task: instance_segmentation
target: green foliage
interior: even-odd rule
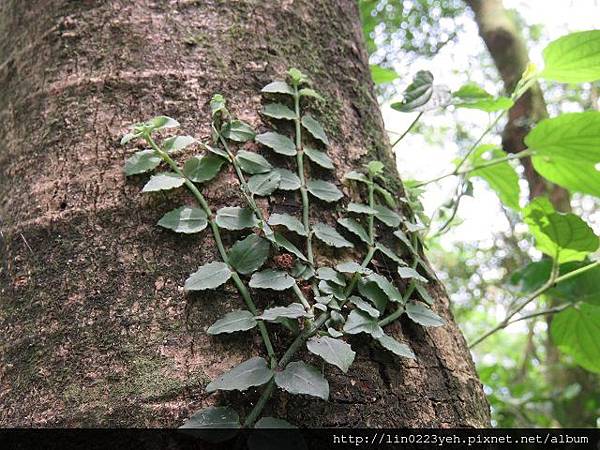
[[[317,369],[303,362],[290,362],[284,370],[275,374],[275,383],[282,389],[292,394],[303,394],[317,397],[327,401],[329,397],[329,383]]]
[[[375,84],[384,84],[393,82],[394,80],[398,78],[398,74],[394,70],[382,67],[378,65],[370,65],[371,76]]]
[[[208,225],[206,213],[201,208],[185,207],[180,207],[165,214],[157,223],[160,226],[174,231],[180,233],[188,234],[200,232]]]
[[[236,310],[228,313],[222,318],[218,320],[208,328],[207,333],[211,335],[227,334],[239,331],[245,331],[254,328],[257,324],[255,317],[250,311],[242,310]]]
[[[600,30],[589,30],[591,31],[576,32],[562,37],[550,43],[544,50],[543,54],[545,66],[540,76],[550,80],[571,83],[591,82],[600,79]]]
[[[217,288],[229,280],[232,274],[231,270],[226,263],[216,261],[202,266],[185,281],[185,290],[190,291],[204,290]]]
[[[229,391],[234,390],[244,391],[253,386],[259,386],[268,382],[273,376],[273,371],[268,367],[265,359],[261,357],[253,357],[218,377],[206,386],[206,391],[210,393],[219,390]]]
[[[503,96],[495,98],[481,87],[473,83],[468,83],[452,94],[457,100],[453,104],[460,108],[478,109],[487,112],[491,113],[510,109],[514,104],[513,100]]]
[[[306,342],[307,349],[314,354],[319,356],[328,363],[337,367],[345,373],[347,372],[353,362],[356,353],[352,350],[351,346],[342,340],[333,338],[326,336],[320,337],[313,337]]]
[[[230,263],[239,273],[246,274],[254,272],[260,268],[265,262],[269,255],[270,244],[267,240],[255,234],[251,234],[242,240],[238,241],[233,245],[228,254]]]

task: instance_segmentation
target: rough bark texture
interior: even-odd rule
[[[313,112],[323,121],[333,142],[330,151],[336,166],[336,179],[371,156],[393,165],[371,83],[355,2],[349,0],[247,1],[129,1],[5,0],[0,5],[0,175],[3,258],[0,310],[0,424],[4,426],[54,425],[147,426],[176,426],[198,408],[224,400],[222,396],[203,393],[208,380],[263,349],[253,333],[211,339],[204,330],[224,313],[242,305],[237,293],[230,287],[205,295],[183,295],[182,282],[196,267],[217,257],[209,233],[182,237],[154,227],[158,218],[182,201],[192,202],[183,192],[145,196],[139,192],[147,177],[125,180],[122,163],[131,150],[120,147],[118,141],[128,124],[162,113],[179,119],[186,133],[209,139],[208,99],[217,91],[229,97],[231,110],[260,130],[265,128],[259,115],[261,87],[293,65],[308,73],[327,100],[327,106]],[[442,328],[426,330],[408,322],[390,327],[390,333],[408,340],[418,356],[416,361],[394,358],[371,347],[366,340],[356,339],[357,361],[347,375],[326,366],[331,385],[330,403],[277,394],[269,412],[301,425],[438,426],[483,426],[489,423],[488,407],[463,338],[453,320],[443,288],[435,283],[431,290],[438,300],[435,308],[449,323]],[[205,192],[213,207],[241,204],[233,174],[226,170]],[[297,198],[278,195],[261,205],[270,211],[299,210]],[[251,393],[227,396],[242,414],[257,396]],[[338,213],[314,202],[312,214],[330,222]],[[289,344],[290,335],[277,333],[274,344],[279,352]],[[256,294],[260,308],[278,299]],[[401,188],[396,173],[389,173],[397,190]],[[320,250],[322,259],[337,255]]]

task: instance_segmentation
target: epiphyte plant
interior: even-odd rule
[[[349,371],[356,354],[347,341],[349,336],[363,333],[371,336],[383,350],[405,358],[416,358],[409,346],[386,334],[384,328],[404,315],[423,326],[441,326],[445,322],[429,308],[434,302],[426,287],[431,271],[419,255],[421,226],[398,212],[395,198],[385,187],[384,164],[374,160],[343,177],[365,199],[364,203],[348,201],[335,183],[311,175],[336,169],[327,151],[330,141],[322,125],[306,109],[311,101],[324,102],[323,97],[312,88],[306,76],[294,67],[287,72],[287,79],[270,82],[261,90],[267,101],[261,114],[279,126],[278,130],[289,130],[289,135],[272,130],[257,134],[250,125],[236,118],[227,108],[224,97],[218,93],[210,100],[212,143],[200,145],[206,152],[191,157],[181,166],[174,158],[179,151],[198,143],[194,137],[182,135],[171,136],[158,143],[156,134],[179,127],[177,120],[162,115],[134,126],[121,142],[125,144],[134,139],[142,139],[150,148],[133,154],[124,164],[127,176],[153,171],[163,166],[168,170],[153,174],[141,192],[154,192],[186,187],[196,204],[192,206],[179,206],[163,216],[157,224],[177,233],[199,233],[209,227],[220,258],[201,266],[185,280],[185,291],[215,290],[229,281],[233,282],[243,301],[243,308],[230,311],[208,328],[208,334],[217,335],[258,330],[264,346],[264,354],[255,356],[214,379],[206,387],[206,392],[261,389],[260,398],[240,422],[239,413],[229,406],[212,406],[195,413],[182,427],[188,428],[292,426],[281,419],[261,416],[276,387],[291,394],[309,395],[327,401],[329,397],[329,384],[322,371],[307,362],[314,354],[344,373]],[[231,165],[239,183],[241,204],[213,210],[202,193],[203,188],[227,165]],[[269,215],[258,206],[255,198],[279,195],[279,190],[297,193],[302,216],[274,212]],[[337,206],[337,224],[321,222],[311,214],[311,200]],[[294,333],[287,349],[280,354],[276,352],[269,332],[281,325]],[[246,149],[251,141],[287,159],[286,167],[277,167],[259,153]],[[280,291],[278,303],[259,312],[255,300],[265,290]],[[248,233],[227,249],[221,235],[230,231]],[[322,258],[317,258],[319,250],[328,247],[335,250]],[[375,259],[385,262],[386,272],[379,274]],[[289,264],[274,264],[283,257]],[[339,258],[332,262],[332,252]]]

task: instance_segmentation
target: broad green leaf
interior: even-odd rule
[[[316,139],[320,141],[325,145],[329,145],[329,141],[321,124],[317,121],[310,115],[306,115],[302,117],[301,122],[304,128]]]
[[[344,175],[344,179],[347,180],[357,181],[369,184],[371,183],[368,178],[367,176],[360,172],[356,171],[350,171]]]
[[[193,414],[180,428],[183,429],[201,429],[205,428],[210,429],[222,428],[235,429],[239,429],[241,426],[238,413],[229,407],[219,407],[211,406]]]
[[[377,212],[375,215],[375,217],[386,225],[390,227],[394,227],[394,228],[399,226],[401,222],[401,218],[398,214],[393,211],[382,205],[375,205],[374,208]]]
[[[376,160],[372,160],[367,164],[366,165],[368,171],[370,175],[374,178],[378,176],[382,175],[383,171],[385,167],[383,163],[380,161]]]
[[[275,242],[281,247],[293,254],[301,260],[306,262],[308,260],[301,251],[292,243],[280,233],[274,233]]]
[[[401,278],[406,279],[414,279],[422,282],[427,284],[428,280],[417,272],[415,269],[408,267],[398,267],[397,271]]]
[[[167,116],[157,116],[147,122],[147,126],[155,130],[166,128],[175,128],[180,126],[179,122]]]
[[[125,161],[125,174],[128,176],[144,173],[154,169],[159,165],[162,160],[153,150],[144,150],[136,153]]]
[[[400,343],[393,338],[384,334],[377,338],[378,342],[386,349],[399,356],[414,359],[416,358],[414,353],[407,344]]]
[[[368,282],[372,282],[376,283],[379,288],[384,292],[391,301],[398,302],[403,302],[402,296],[396,287],[388,279],[381,275],[373,273],[364,278]]]
[[[302,304],[298,303],[293,303],[284,307],[275,307],[268,309],[264,310],[263,314],[257,317],[257,319],[266,321],[271,322],[276,322],[282,319],[297,319],[303,317],[308,317],[309,315],[304,308]]]
[[[299,177],[294,173],[287,169],[277,168],[272,170],[280,174],[281,179],[279,187],[280,190],[285,190],[287,191],[300,189],[301,183]]]
[[[343,287],[333,283],[324,280],[320,280],[318,285],[319,291],[328,296],[333,295],[336,299],[341,300],[345,299],[344,291]],[[333,308],[330,303],[329,306]],[[339,307],[333,309],[339,309]],[[330,302],[333,303],[335,302]]]
[[[295,278],[299,278],[304,280],[308,280],[314,276],[314,271],[312,267],[299,261],[296,261],[291,271],[291,275]]]
[[[362,226],[362,225],[355,220],[350,218],[338,218],[338,223],[352,233],[359,237],[365,244],[370,244],[370,239],[368,234],[366,230]]]
[[[390,83],[398,78],[398,74],[392,69],[384,68],[380,66],[375,64],[370,65],[371,76],[375,85]]]
[[[493,112],[510,109],[515,103],[509,98],[501,96],[496,98],[474,83],[468,83],[464,85],[457,91],[451,95],[459,100],[454,102],[455,106],[464,108],[477,109],[487,112]]]
[[[405,311],[409,318],[420,325],[428,327],[428,326],[435,327],[444,325],[445,321],[424,304],[420,302],[410,301],[405,306]]]
[[[333,228],[328,225],[322,223],[318,223],[313,226],[313,230],[316,237],[327,245],[332,246],[338,248],[351,248],[355,246],[352,243],[348,241],[340,234]]]
[[[196,140],[191,136],[173,136],[175,137],[170,137],[164,140],[163,145],[163,150],[169,153],[177,152],[196,142]]]
[[[208,223],[206,214],[201,208],[187,207],[180,207],[167,213],[158,221],[158,225],[165,228],[170,229],[178,233],[190,234],[199,232],[206,228]]]
[[[296,218],[290,215],[286,214],[272,213],[268,220],[268,224],[272,226],[281,225],[285,227],[289,230],[294,232],[302,236],[306,236],[306,232],[302,223]]]
[[[285,272],[268,269],[263,271],[254,273],[250,279],[249,286],[253,288],[268,289],[279,291],[281,291],[292,287],[295,283],[294,279],[288,274]]]
[[[221,228],[232,230],[240,230],[253,227],[258,226],[259,221],[252,210],[248,208],[234,207],[224,207],[217,211],[215,222]]]
[[[543,54],[545,66],[540,76],[547,79],[562,82],[571,83],[592,82],[600,79],[600,30],[591,30],[568,34],[557,39],[552,42],[544,49]]]
[[[244,150],[240,150],[235,157],[237,162],[240,166],[243,171],[249,174],[257,174],[271,172],[272,166],[265,158],[258,154],[253,152],[249,152]]]
[[[429,305],[433,305],[434,301],[426,287],[422,285],[419,283],[415,283],[415,288],[416,290],[420,295],[423,301]]]
[[[222,136],[227,139],[232,140],[238,142],[246,142],[254,139],[255,133],[251,127],[251,126],[246,123],[239,120],[232,120],[224,125],[221,131]]]
[[[296,115],[294,111],[293,111],[288,107],[282,104],[277,103],[266,104],[263,110],[263,114],[269,117],[277,119],[286,119],[291,120],[296,119]]]
[[[193,156],[185,162],[183,172],[191,181],[199,183],[208,181],[214,178],[219,172],[222,166],[227,161],[221,157],[214,154],[208,154],[201,156]]]
[[[310,193],[314,196],[324,201],[329,202],[334,202],[339,200],[343,197],[343,193],[332,183],[321,180],[309,180],[307,183],[307,188]]]
[[[261,92],[266,93],[280,93],[285,94],[294,95],[294,91],[292,87],[288,85],[285,81],[273,81],[262,88]]]
[[[239,331],[245,331],[254,328],[257,324],[255,317],[250,311],[242,310],[236,310],[226,314],[224,317],[218,320],[208,328],[207,333],[210,335],[216,335],[225,333],[227,334]]]
[[[433,84],[434,78],[431,72],[427,71],[418,71],[415,75],[413,81],[406,89],[403,94],[403,101],[391,104],[392,108],[402,112],[411,112],[417,108],[425,106],[431,98],[433,93]]]
[[[309,147],[305,147],[304,152],[311,161],[322,167],[326,169],[334,169],[333,163],[329,157],[325,152],[314,149]]]
[[[574,307],[569,308],[555,315],[552,320],[551,327],[551,335],[554,342],[562,351],[570,355],[580,365],[588,370],[596,373],[600,373],[600,306],[586,303],[582,303]]]
[[[269,256],[270,245],[267,240],[254,234],[252,234],[242,240],[236,242],[231,248],[228,254],[230,264],[241,274],[247,274],[255,271],[261,267]]]
[[[453,97],[457,98],[464,101],[475,101],[479,100],[492,98],[493,96],[484,89],[475,83],[469,82],[462,86],[456,91],[452,93]]]
[[[222,262],[212,262],[202,266],[185,281],[184,289],[187,291],[193,291],[211,289],[218,287],[228,281],[232,274],[228,265]]]
[[[600,162],[600,111],[589,111],[580,113],[566,113],[555,118],[542,120],[535,127],[525,138],[525,144],[535,152],[532,161],[535,169],[545,178],[569,190],[590,194],[600,198],[600,171],[597,166]]]
[[[558,284],[551,292],[552,296],[557,298],[576,302],[577,301],[589,303],[600,307],[600,265],[583,273]],[[568,264],[568,270],[564,271],[562,270],[566,265],[561,266],[561,275],[582,267],[587,266],[589,262],[583,263],[574,263]]]
[[[228,391],[235,390],[243,391],[251,387],[266,384],[273,376],[273,371],[267,366],[267,362],[261,357],[253,357],[220,376],[207,385],[206,392],[214,392],[218,390],[224,390]]]
[[[165,172],[153,175],[143,188],[141,192],[154,192],[164,190],[168,190],[179,187],[183,185],[186,180],[174,172]]]
[[[343,336],[343,333],[331,327],[328,327],[327,331],[330,337],[331,336],[333,338],[338,338]]]
[[[220,156],[226,160],[227,161],[231,161],[231,159],[228,153],[228,152],[221,148],[217,147],[213,147],[203,143],[201,145],[205,148],[211,153],[215,155]]]
[[[398,229],[399,230],[395,230],[393,234],[404,243],[407,247],[413,251],[413,253],[416,253],[416,250],[414,250],[413,246],[411,241],[403,231]]]
[[[376,243],[376,249],[395,262],[400,265],[405,266],[406,262],[391,249],[386,246],[385,245],[380,243]]]
[[[358,290],[361,295],[371,301],[377,308],[380,312],[384,311],[388,302],[388,298],[384,291],[374,282],[363,279],[360,279],[358,285]]]
[[[267,196],[274,192],[279,186],[281,179],[280,173],[273,171],[267,173],[254,175],[250,177],[247,183],[249,189],[251,193],[260,196]]]
[[[396,208],[397,205],[393,195],[387,190],[376,183],[374,183],[374,186],[375,192],[382,196],[386,204],[391,208]]]
[[[292,362],[287,365],[283,371],[275,373],[275,383],[284,390],[292,394],[304,394],[314,396],[328,401],[329,393],[329,385],[327,381],[320,372],[319,370],[302,362]]]
[[[349,301],[353,304],[360,310],[366,313],[373,318],[376,319],[380,316],[379,310],[375,308],[369,303],[357,296],[350,296]]]
[[[292,80],[294,84],[298,85],[299,84],[308,82],[308,79],[305,74],[302,73],[299,69],[295,68],[290,68],[287,72],[289,76]]]
[[[337,271],[344,273],[352,273],[350,274],[358,273],[368,275],[373,272],[366,267],[364,268],[359,264],[353,261],[348,261],[339,264],[335,267]]]
[[[416,224],[405,220],[404,224],[407,230],[408,231],[412,233],[421,231],[427,228],[424,225],[420,224]]]
[[[377,214],[377,210],[365,204],[361,204],[352,202],[350,202],[347,207],[347,210],[350,212],[361,214],[373,215]]]
[[[513,167],[507,161],[469,172],[468,177],[482,177],[488,184],[498,195],[502,203],[516,211],[520,210],[519,201],[520,193],[519,180],[519,176]],[[483,164],[491,160],[506,157],[507,153],[493,145],[481,145],[475,149],[468,159],[473,167]],[[485,155],[490,155],[491,159],[484,159]]]
[[[270,148],[277,153],[288,156],[295,156],[297,153],[296,147],[293,141],[288,137],[284,135],[274,132],[267,132],[256,136],[255,140],[260,143]]]
[[[344,323],[343,331],[348,334],[355,334],[364,333],[369,334],[375,338],[377,338],[383,335],[383,330],[378,324],[377,319],[375,319],[366,313],[357,309],[353,309],[350,313],[345,324]]]
[[[141,134],[139,133],[133,133],[132,132],[124,134],[120,141],[120,145],[125,145],[134,139],[135,139],[141,136]]]
[[[310,88],[302,88],[304,89],[300,89],[299,94],[301,96],[307,97],[311,97],[324,102],[324,98],[318,93],[314,90]]]
[[[307,341],[306,345],[310,352],[322,358],[328,363],[334,365],[339,368],[342,372],[346,373],[354,360],[356,354],[352,349],[350,345],[340,339],[336,339],[326,336],[320,337],[313,337]]]
[[[344,277],[332,268],[330,267],[321,267],[317,269],[317,278],[342,286],[346,286],[346,281]]]

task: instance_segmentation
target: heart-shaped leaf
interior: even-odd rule
[[[280,168],[275,168],[272,172],[278,172],[281,176],[279,187],[280,190],[291,191],[300,189],[301,183],[299,177],[294,173],[289,170]]]
[[[419,302],[411,301],[405,305],[405,309],[406,313],[414,322],[418,323],[423,326],[427,326],[436,327],[444,325],[445,321],[424,304]]]
[[[219,172],[222,166],[226,161],[225,159],[214,154],[209,154],[205,155],[192,157],[185,162],[183,172],[191,181],[199,183],[208,181],[214,178]]]
[[[357,309],[353,309],[350,313],[343,328],[344,332],[348,334],[355,334],[364,333],[369,334],[375,338],[382,336],[383,332],[382,328],[378,325],[377,320],[366,313]]]
[[[251,126],[239,120],[233,120],[226,123],[221,130],[221,134],[227,139],[232,140],[238,142],[246,142],[255,138],[255,133]]]
[[[349,344],[339,339],[334,339],[327,336],[323,336],[321,337],[313,337],[307,341],[306,345],[310,352],[321,357],[328,363],[336,366],[345,373],[346,373],[354,360],[356,353],[354,352]]]
[[[329,385],[327,381],[317,369],[302,362],[291,362],[283,371],[275,373],[275,383],[284,390],[292,394],[304,394],[314,396],[322,399],[327,400],[329,396]]]
[[[279,186],[281,179],[280,172],[272,171],[267,173],[254,175],[250,177],[247,183],[249,191],[252,193],[259,196],[265,196],[269,195],[275,191]]]

